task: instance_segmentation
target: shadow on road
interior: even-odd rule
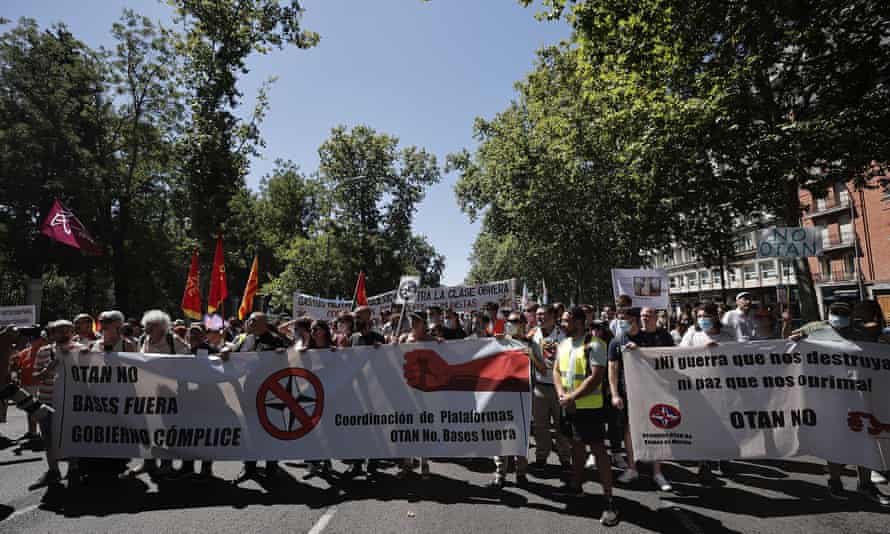
[[[250,506],[293,504],[319,509],[352,501],[392,501],[425,502],[525,508],[598,520],[605,502],[601,495],[587,494],[581,497],[562,495],[552,484],[544,482],[553,475],[536,476],[520,491],[512,485],[498,491],[463,480],[434,475],[425,480],[414,474],[403,480],[389,472],[379,471],[375,476],[353,479],[346,474],[333,472],[319,476],[329,486],[319,487],[301,482],[315,476],[306,474],[298,480],[291,471],[284,471],[278,479],[258,479],[259,486],[239,487],[217,477],[203,483],[191,481],[160,482],[156,492],[141,480],[109,481],[105,484],[91,484],[82,490],[70,490],[62,486],[50,488],[43,497],[41,508],[67,517],[104,516],[150,511],[218,507],[244,508]],[[693,531],[735,534],[718,520],[689,509],[694,508],[765,518],[861,511],[866,507],[857,499],[841,502],[829,500],[823,485],[790,478],[780,467],[787,463],[792,471],[818,474],[822,466],[814,463],[796,462],[736,462],[731,484],[719,488],[698,486],[694,472],[678,464],[665,464],[665,472],[675,485],[674,493],[662,495],[662,506],[652,509],[630,498],[616,495],[615,503],[620,512],[622,522],[652,531],[668,533]],[[482,460],[471,462],[449,460],[471,470],[492,471]],[[789,498],[777,498],[757,493],[758,490],[784,494]],[[13,512],[0,506],[0,521]],[[639,490],[650,481],[638,483],[627,489]],[[528,500],[528,493],[541,497],[545,502]],[[301,467],[306,464],[287,462],[288,466]],[[594,472],[588,479],[595,481],[599,478]]]

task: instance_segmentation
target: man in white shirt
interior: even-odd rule
[[[746,341],[759,339],[758,326],[751,310],[752,299],[752,295],[748,292],[743,291],[736,296],[736,301],[737,309],[728,311],[724,314],[721,321],[724,327],[735,337],[737,341]]]

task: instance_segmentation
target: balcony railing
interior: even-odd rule
[[[827,273],[825,272],[813,273],[813,278],[815,283],[849,282],[855,281],[855,273],[844,271],[832,271]]]
[[[842,234],[838,236],[823,237],[823,248],[838,248],[848,246],[853,246],[855,237],[851,234]]]
[[[815,201],[815,200],[811,203],[808,215],[811,217],[816,216],[843,209],[849,209],[850,203],[849,197],[843,197],[839,199],[827,199],[823,202]]]

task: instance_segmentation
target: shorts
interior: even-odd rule
[[[598,409],[578,409],[573,412],[563,412],[560,423],[561,432],[570,439],[588,444],[595,443],[600,443],[604,441],[606,433],[605,426],[608,414],[604,408]]]

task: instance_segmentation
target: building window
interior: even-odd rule
[[[758,278],[756,265],[752,264],[746,264],[743,268],[743,273],[744,281],[748,282],[749,281],[756,281]]]
[[[827,226],[819,227],[821,238],[822,238],[823,246],[830,246],[831,244],[829,234],[829,230]]]
[[[677,281],[676,277],[672,277],[669,279],[670,283],[670,288],[672,289],[676,289],[677,287]]]
[[[699,276],[702,285],[709,284],[710,282],[710,276],[708,271],[701,271]]]
[[[697,287],[698,283],[698,277],[697,273],[690,273],[686,276],[688,276],[688,283],[689,287]]]
[[[844,270],[845,274],[851,275],[856,272],[855,263],[855,259],[852,255],[848,255],[843,257],[844,263]]]
[[[837,205],[842,206],[847,206],[850,200],[849,191],[847,188],[845,183],[841,182],[834,185],[835,198],[837,199]]]
[[[838,222],[839,226],[839,232],[840,238],[842,243],[851,243],[854,238],[854,234],[853,225],[849,215],[845,214],[844,216],[840,217]]]
[[[771,279],[777,277],[777,273],[775,261],[768,261],[759,263],[762,277]]]
[[[726,271],[727,279],[729,283],[733,283],[737,282],[738,277],[736,268],[734,267],[729,267]]]
[[[781,260],[782,276],[785,277],[789,277],[794,276],[794,266],[793,261],[787,260]]]

